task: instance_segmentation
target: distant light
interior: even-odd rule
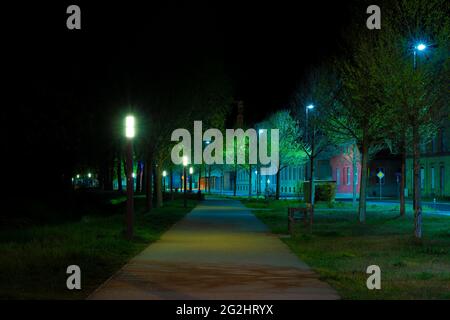
[[[167,172],[164,170],[162,173],[163,177],[166,177],[167,176]]]
[[[417,50],[422,51],[426,49],[427,47],[425,44],[421,43],[419,43],[416,47]]]
[[[134,138],[135,136],[135,117],[130,115],[125,118],[125,136],[128,138]]]
[[[267,183],[270,184],[270,179],[269,180],[268,178]]]
[[[71,179],[72,183],[74,180],[73,176]]]
[[[88,178],[91,178],[92,177],[91,173],[88,173]]]
[[[307,106],[307,109],[311,110],[314,109],[314,105],[312,104],[311,104]]]
[[[255,176],[256,175],[259,173],[255,170],[254,174],[255,172]]]
[[[190,167],[189,169],[189,173],[192,174],[193,174],[193,167]]]
[[[133,171],[132,176],[134,179],[136,176],[136,175]]]
[[[78,175],[77,173],[76,178],[79,179],[80,177],[79,173]]]
[[[206,142],[206,144],[210,144],[210,140],[204,141]]]
[[[183,156],[182,160],[183,162],[183,166],[187,166],[188,164],[188,157],[187,156]]]
[[[258,132],[260,134],[262,134],[264,130],[265,129],[259,129]]]

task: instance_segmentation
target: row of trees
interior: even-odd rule
[[[422,212],[420,200],[420,144],[428,141],[434,136],[444,117],[449,114],[448,97],[449,61],[448,56],[449,19],[446,14],[447,2],[440,0],[425,1],[415,0],[393,2],[385,1],[381,6],[383,14],[382,30],[376,31],[365,29],[362,21],[352,26],[352,32],[348,33],[348,41],[345,47],[345,60],[341,57],[321,66],[312,72],[308,80],[302,83],[292,100],[292,108],[298,119],[306,121],[304,109],[307,105],[313,103],[315,107],[309,118],[309,125],[302,124],[298,128],[304,128],[308,131],[299,135],[300,145],[311,161],[311,176],[313,172],[313,159],[326,149],[320,146],[336,145],[352,141],[358,149],[362,166],[361,173],[359,211],[359,222],[364,223],[366,219],[366,199],[368,163],[371,154],[375,153],[382,148],[390,148],[392,152],[402,154],[401,197],[400,215],[405,216],[405,201],[403,191],[405,187],[405,164],[407,154],[412,154],[414,166],[413,198],[415,222],[414,235],[420,239],[422,235]],[[427,47],[426,51],[420,53],[415,46],[422,41]],[[312,135],[316,139],[307,139],[307,134]]]

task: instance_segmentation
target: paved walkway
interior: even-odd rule
[[[316,275],[288,249],[286,245],[268,231],[267,227],[238,201],[223,199],[210,199],[203,202],[162,236],[159,241],[151,245],[132,260],[91,295],[89,299],[339,299],[338,295],[330,286],[318,280]]]

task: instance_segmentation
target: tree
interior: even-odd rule
[[[280,193],[280,173],[288,166],[302,164],[306,161],[307,156],[305,151],[298,142],[299,140],[300,132],[296,122],[288,110],[281,110],[271,115],[264,121],[258,125],[258,127],[268,129],[279,129],[279,163],[276,175],[276,193],[275,198],[279,201]],[[268,143],[268,147],[270,147],[270,143]]]
[[[332,89],[330,95],[330,86],[325,69],[317,68],[310,75],[308,79],[304,83],[300,84],[299,88],[294,94],[291,102],[292,108],[295,113],[298,120],[298,141],[301,148],[309,160],[310,194],[309,202],[313,207],[315,192],[314,180],[315,170],[315,161],[322,153],[329,152],[334,148],[334,142],[327,133],[326,128],[326,122],[320,117],[326,113],[326,108],[333,104],[335,97]]]
[[[390,143],[391,149],[397,149],[402,155],[401,205],[400,214],[405,215],[404,192],[406,171],[404,169],[409,145],[413,155],[413,202],[415,222],[414,233],[416,238],[422,238],[422,217],[420,181],[420,144],[428,142],[435,135],[444,115],[448,110],[448,94],[447,81],[449,76],[448,37],[450,30],[449,16],[445,13],[448,9],[448,2],[440,0],[423,1],[413,0],[408,1],[402,0],[389,5],[384,20],[384,30],[378,42],[384,53],[381,57],[373,76],[380,80],[382,89],[380,96],[384,104],[395,110],[392,120],[392,124],[388,139]],[[429,46],[428,53],[422,53],[417,50],[418,39]]]
[[[359,33],[353,37],[352,58],[341,61],[336,61],[336,73],[330,72],[325,77],[332,98],[324,111],[327,131],[338,141],[355,141],[361,156],[361,174],[359,204],[358,214],[360,223],[365,223],[366,217],[366,194],[367,186],[369,153],[371,149],[377,149],[384,144],[384,133],[389,124],[386,120],[393,111],[381,102],[378,93],[380,84],[378,79],[373,77],[374,69],[378,62],[378,52],[374,40],[377,36],[365,31],[365,37]]]

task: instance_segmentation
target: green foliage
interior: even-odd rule
[[[336,183],[332,181],[327,181],[325,182],[321,181],[319,182],[315,182],[314,187],[315,185],[315,200],[318,201],[323,201],[328,203],[332,203],[335,199],[336,193]],[[303,184],[304,195],[305,199],[309,199],[310,182],[306,181]]]

